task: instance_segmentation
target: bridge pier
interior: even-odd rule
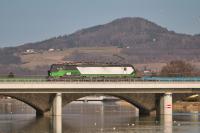
[[[52,115],[55,116],[61,116],[62,114],[62,93],[56,93],[56,94],[53,100],[52,111]]]
[[[160,118],[162,125],[163,123],[164,129],[164,133],[170,133],[174,132],[172,130],[173,121],[172,112],[172,93],[168,92],[164,94],[162,94],[164,95],[160,97],[160,114],[161,114]]]
[[[160,98],[160,114],[163,115],[172,115],[172,93],[168,92],[166,93],[162,96]]]
[[[62,116],[53,116],[52,122],[53,121],[52,123],[53,125],[53,133],[62,133]]]

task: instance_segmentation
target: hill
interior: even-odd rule
[[[167,63],[168,61],[178,59],[189,61],[197,63],[200,61],[200,35],[191,35],[175,33],[174,31],[170,31],[154,23],[142,18],[121,18],[106,24],[80,30],[72,34],[57,37],[48,39],[40,42],[25,44],[17,47],[9,48],[4,48],[0,49],[0,64],[5,65],[10,65],[19,66],[23,68],[33,69],[39,66],[40,67],[54,63],[68,60],[83,61],[118,62],[124,63],[127,62],[133,64]]]

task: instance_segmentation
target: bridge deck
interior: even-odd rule
[[[134,81],[112,82],[47,82],[43,81],[33,82],[29,82],[25,81],[27,82],[1,82],[0,85],[0,93],[54,93],[58,92],[65,93],[164,93],[168,92],[177,93],[200,93],[200,82],[160,82],[156,81],[148,82],[137,81],[133,82]]]

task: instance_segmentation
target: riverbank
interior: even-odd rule
[[[200,111],[200,102],[177,102],[173,104],[173,112],[182,113],[199,113]]]

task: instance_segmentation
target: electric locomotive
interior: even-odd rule
[[[93,79],[97,79],[104,78],[104,79],[108,78],[112,79],[110,78],[134,78],[136,74],[135,70],[133,66],[129,64],[121,64],[99,63],[64,63],[62,64],[52,64],[49,71],[48,72],[48,79],[51,80],[71,79],[89,79],[87,78]]]

